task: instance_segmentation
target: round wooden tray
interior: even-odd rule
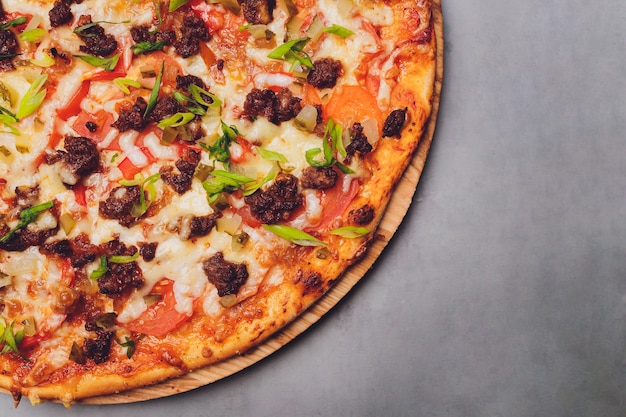
[[[341,300],[366,273],[374,263],[400,225],[410,205],[423,169],[432,140],[436,123],[442,86],[444,41],[443,36],[443,20],[441,8],[441,0],[433,0],[434,23],[437,45],[437,64],[431,116],[412,162],[408,167],[397,185],[377,231],[380,237],[373,242],[364,258],[350,268],[338,283],[310,308],[259,346],[242,356],[237,356],[185,375],[150,386],[111,395],[94,397],[77,401],[84,404],[114,404],[136,402],[164,397],[196,389],[231,375],[261,360],[278,350],[310,327]]]

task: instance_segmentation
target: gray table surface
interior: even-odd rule
[[[267,359],[227,379],[186,394],[137,404],[108,406],[74,406],[68,411],[56,403],[31,407],[26,401],[14,410],[9,396],[0,396],[0,416],[59,416],[87,414],[91,417],[166,416],[483,416],[626,416],[626,98],[626,2],[622,0],[443,0],[446,44],[444,91],[435,138],[416,196],[401,229],[371,272],[340,304],[305,334]]]

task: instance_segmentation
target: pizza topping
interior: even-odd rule
[[[101,201],[99,205],[99,214],[106,218],[119,220],[120,224],[126,227],[130,227],[137,219],[137,217],[133,215],[133,207],[140,204],[140,194],[142,191],[138,185],[128,187],[126,186],[121,186],[113,188],[105,201]]]
[[[78,28],[73,31],[76,33],[85,44],[80,46],[79,50],[90,55],[102,57],[106,57],[112,54],[117,49],[118,45],[117,40],[111,35],[105,33],[104,29],[97,23],[92,22],[91,16],[87,15],[81,15],[78,20]]]
[[[137,55],[144,54],[156,51],[161,50],[166,46],[174,44],[176,37],[174,30],[164,30],[162,31],[150,29],[148,25],[144,25],[131,28],[130,33],[135,45],[131,46],[131,50]]]
[[[144,260],[144,261],[148,262],[152,261],[155,257],[158,244],[158,242],[139,242],[139,253]]]
[[[144,284],[144,278],[140,267],[134,259],[138,254],[137,250],[134,246],[128,247],[118,240],[114,240],[109,242],[105,245],[109,256],[108,269],[102,276],[97,279],[99,289],[101,293],[110,296],[115,296],[120,295],[133,288],[141,288]]]
[[[225,260],[222,252],[219,252],[202,262],[202,266],[203,270],[207,276],[210,283],[212,283],[217,289],[219,297],[223,297],[232,294],[236,294],[241,286],[245,283],[248,278],[247,265],[229,262]]]
[[[195,172],[200,160],[200,154],[198,151],[191,149],[186,149],[180,159],[176,161],[175,165],[179,172],[178,174],[173,173],[173,166],[163,166],[160,170],[161,175],[164,182],[169,185],[179,194],[183,194],[191,189],[191,183]]]
[[[278,125],[282,122],[290,120],[296,117],[302,108],[301,99],[293,96],[290,90],[283,87],[276,93],[269,89],[262,90],[255,88],[247,95],[244,105],[244,110],[248,117],[253,118],[257,116],[262,116],[271,122]]]
[[[148,122],[144,117],[148,104],[143,97],[138,97],[135,103],[129,108],[121,109],[118,119],[111,125],[116,128],[121,132],[124,132],[132,129],[133,130],[140,132],[144,130],[148,123]]]
[[[273,19],[273,11],[276,5],[276,0],[239,0],[239,3],[243,11],[244,16],[249,23],[254,24],[269,24]]]
[[[110,331],[97,330],[95,339],[86,339],[83,345],[84,356],[92,360],[97,364],[103,363],[107,361],[110,353],[111,344],[114,337],[114,332]]]
[[[334,187],[337,181],[338,177],[337,171],[331,167],[315,167],[311,166],[304,169],[300,180],[304,188],[308,188],[324,190]]]
[[[404,125],[406,120],[406,116],[407,108],[402,109],[397,109],[392,111],[387,118],[384,123],[383,128],[383,137],[400,137],[400,133]]]
[[[10,70],[14,68],[12,60],[17,55],[18,49],[18,43],[15,35],[11,30],[5,29],[0,31],[0,69],[5,70]]]
[[[69,136],[65,138],[65,152],[61,152],[61,158],[64,163],[60,171],[63,182],[68,185],[76,185],[81,178],[95,172],[99,167],[100,159],[100,155],[95,143],[90,139],[83,137],[77,137]]]
[[[58,27],[70,22],[73,16],[70,6],[75,1],[71,0],[55,0],[54,4],[52,8],[49,12],[49,17],[52,28]]]
[[[245,197],[245,201],[250,207],[252,213],[261,223],[274,224],[287,220],[292,212],[303,204],[303,196],[298,191],[298,180],[294,175],[281,173],[277,175],[273,183],[265,190],[260,189],[251,195]]]
[[[204,216],[197,216],[189,215],[185,216],[180,220],[179,235],[182,240],[187,240],[203,236],[209,234],[216,224],[216,220],[223,215],[219,212]]]
[[[363,126],[359,123],[355,123],[350,130],[350,136],[351,142],[346,148],[346,162],[349,164],[353,157],[358,153],[361,157],[366,154],[372,151],[373,147],[369,142],[368,139],[363,132]]]
[[[341,61],[329,58],[323,58],[313,62],[313,69],[307,74],[307,82],[319,89],[335,87],[337,80],[343,73],[343,67]]]
[[[199,17],[193,16],[184,16],[181,29],[181,35],[177,42],[174,45],[176,52],[184,58],[187,58],[200,52],[200,41],[207,41],[210,39],[210,35],[203,21]]]
[[[54,210],[48,212],[48,210],[54,207],[54,201],[49,202],[30,207],[21,211],[19,215],[19,220],[16,226],[10,229],[5,231],[0,239],[0,248],[9,251],[22,251],[31,246],[39,246],[49,237],[54,235],[58,230],[58,213]],[[6,225],[4,229],[9,229]],[[40,216],[41,212],[45,214]]]
[[[366,205],[350,211],[348,215],[352,222],[358,225],[365,225],[370,223],[374,218],[374,209],[371,205],[367,204]]]

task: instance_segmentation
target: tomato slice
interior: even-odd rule
[[[97,143],[102,142],[112,128],[113,118],[112,114],[103,110],[100,110],[94,114],[93,114],[82,111],[78,116],[72,125],[72,127],[79,135],[93,139]],[[94,123],[96,127],[95,131],[88,130],[87,125],[88,121]]]
[[[70,100],[65,107],[64,107],[56,111],[59,118],[63,120],[67,120],[68,118],[77,114],[81,111],[80,105],[82,101],[88,93],[90,88],[90,81],[84,80],[78,90]]]
[[[140,151],[147,157],[148,163],[144,166],[140,167],[136,165],[127,157],[122,160],[118,166],[122,173],[125,179],[130,180],[134,179],[135,175],[142,171],[144,167],[156,161],[156,159],[150,152],[148,148],[144,147],[139,147]]]
[[[332,117],[338,123],[346,128],[352,127],[353,123],[358,122],[360,123],[367,119],[375,119],[378,123],[379,129],[382,129],[383,123],[383,115],[378,105],[377,98],[362,87],[357,85],[346,85],[341,87],[333,93],[325,107],[323,112],[325,121]]]
[[[125,324],[119,324],[131,331],[156,336],[163,336],[175,329],[190,318],[192,316],[178,312],[175,308],[176,302],[173,288],[174,282],[167,278],[163,278],[155,285],[150,293],[152,295],[160,295],[161,297],[157,302],[151,305],[135,320]]]
[[[321,206],[322,204],[322,215],[318,224],[305,229],[308,232],[321,230],[325,228],[333,221],[341,216],[358,193],[359,187],[359,181],[353,179],[347,192],[344,192],[342,188],[342,177],[340,177],[335,186],[330,189],[322,191]]]
[[[85,185],[82,182],[77,184],[73,187],[73,191],[75,196],[76,203],[84,207],[87,207],[86,189]]]

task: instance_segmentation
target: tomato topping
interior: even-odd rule
[[[352,180],[349,189],[345,193],[342,188],[343,182],[343,177],[340,177],[335,186],[330,189],[322,191],[321,203],[322,207],[322,213],[319,224],[305,229],[308,232],[321,230],[327,227],[334,220],[342,216],[345,211],[357,194],[359,189],[359,184],[358,180]]]
[[[146,156],[148,163],[145,165],[140,167],[136,165],[127,157],[122,160],[118,166],[122,173],[125,179],[130,180],[134,179],[135,175],[142,171],[143,167],[144,167],[152,163],[156,160],[154,157],[146,147],[140,147],[139,150]]]
[[[152,69],[155,74],[159,74],[161,70],[161,66],[163,65],[164,71],[162,81],[162,85],[174,88],[176,87],[176,75],[183,75],[182,69],[179,63],[172,57],[161,51],[157,51],[146,55],[142,55],[134,59],[136,60],[135,65],[139,65],[139,67],[148,67]],[[152,85],[146,85],[147,87],[152,88]],[[156,77],[151,80],[155,81]],[[148,78],[144,81],[148,82]]]
[[[209,33],[213,33],[224,27],[225,22],[224,15],[214,8],[209,6],[204,0],[193,0],[189,3],[190,7],[196,16],[202,19]]]
[[[78,204],[85,207],[87,206],[86,191],[86,187],[81,183],[77,183],[73,188],[73,190],[76,202]]]
[[[89,91],[90,87],[90,81],[84,80],[78,90],[74,95],[69,101],[66,106],[62,108],[57,110],[57,116],[63,120],[67,120],[68,118],[77,114],[81,111],[80,105],[82,101],[87,95]]]
[[[327,120],[331,118],[344,127],[349,128],[356,122],[360,123],[368,119],[375,119],[378,123],[379,129],[382,129],[384,120],[382,112],[378,105],[377,98],[362,87],[355,85],[347,85],[341,87],[333,93],[323,111],[324,119]]]
[[[82,111],[78,116],[72,125],[72,127],[79,135],[90,138],[98,143],[102,142],[112,128],[113,118],[112,114],[103,110],[101,110],[93,114]],[[87,125],[90,122],[95,125],[95,129],[90,130]]]
[[[245,139],[241,137],[237,137],[237,143],[240,148],[238,151],[234,151],[236,148],[236,144],[231,144],[230,161],[234,163],[241,163],[247,160],[247,159],[252,153],[253,148],[250,142]]]
[[[117,78],[122,78],[126,76],[126,72],[122,70],[117,71],[117,69],[113,71],[105,71],[107,70],[97,71],[92,73],[85,78],[85,80],[92,81],[109,81],[113,80]]]
[[[148,307],[138,318],[128,323],[121,325],[131,331],[156,336],[163,336],[175,329],[192,316],[178,312],[175,308],[176,302],[173,288],[174,282],[167,278],[163,278],[151,290],[150,295],[161,295],[160,299],[156,302]]]

